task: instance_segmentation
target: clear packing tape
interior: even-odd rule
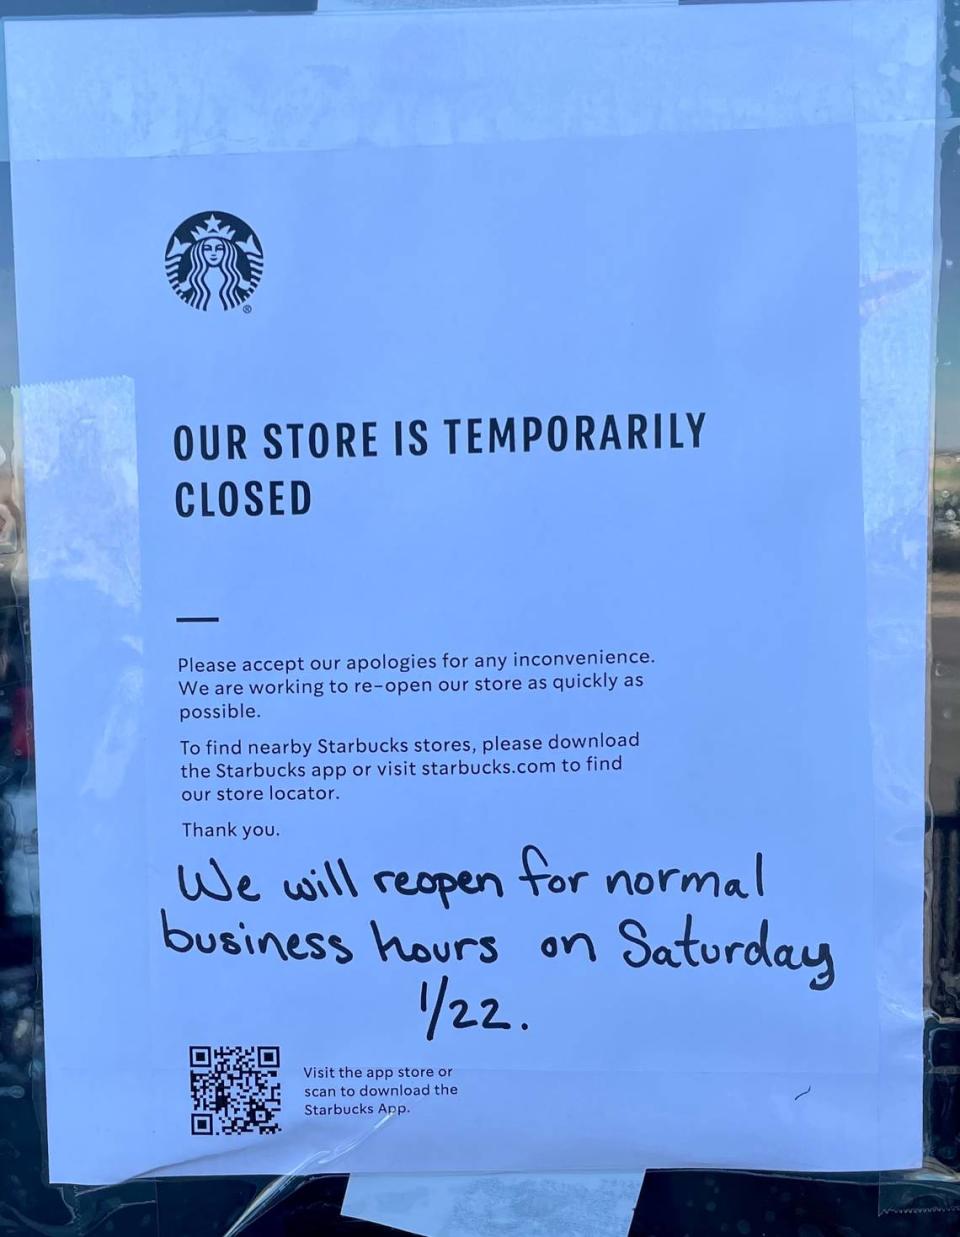
[[[955,672],[936,648],[938,613],[948,631],[954,606],[948,579],[955,510],[951,447],[960,445],[951,398],[952,330],[946,316],[954,277],[948,200],[957,147],[953,123],[936,115],[939,16],[928,0],[839,0],[827,5],[704,6],[694,20],[701,24],[681,58],[661,55],[679,14],[669,5],[643,8],[643,73],[621,71],[638,9],[610,7],[594,15],[599,35],[588,56],[564,57],[562,30],[549,29],[541,60],[522,60],[506,27],[542,23],[543,12],[502,8],[478,13],[464,58],[470,89],[461,91],[450,74],[443,24],[463,20],[444,13],[293,18],[281,36],[265,41],[253,78],[245,52],[228,44],[211,70],[211,19],[197,19],[197,39],[185,43],[178,23],[111,27],[113,55],[142,58],[148,40],[155,70],[119,105],[98,65],[99,23],[61,23],[49,34],[50,72],[72,75],[61,107],[40,107],[45,85],[8,73],[13,179],[34,163],[81,162],[91,174],[115,159],[190,160],[201,178],[204,160],[354,147],[525,142],[770,129],[787,144],[808,126],[849,126],[855,135],[860,273],[860,390],[869,682],[873,718],[877,906],[898,906],[903,878],[922,865],[917,769],[924,764],[924,720],[914,685],[924,672],[925,616],[916,603],[927,566],[922,535],[930,443],[917,411],[930,401],[930,357],[937,351],[940,391],[934,544],[934,659],[946,685]],[[107,686],[109,719],[85,776],[90,795],[109,799],[118,785],[142,706],[136,391],[131,378],[94,378],[64,345],[64,370],[22,373],[18,398],[37,475],[57,487],[75,452],[91,453],[104,464],[83,521],[30,524],[30,587],[65,576],[106,598],[113,637],[129,647],[128,669]],[[625,1228],[649,1159],[596,1177],[460,1176],[396,1179],[355,1177],[346,1210],[436,1237],[460,1237],[452,1216],[467,1214],[474,1233],[499,1208],[526,1232],[549,1211],[556,1231],[597,1236]],[[960,1209],[955,1086],[956,886],[955,806],[935,799],[926,875],[932,926],[928,952],[927,1170],[882,1177],[880,1210]],[[913,923],[879,918],[880,1002],[906,1038],[920,1030],[905,1023],[919,964]],[[394,78],[357,76],[349,102],[330,107],[330,86],[344,87],[352,20],[389,22],[402,36],[408,59]],[[84,1227],[121,1206],[143,1206],[157,1197],[149,1180],[64,1194]],[[236,1214],[229,1235],[251,1228],[302,1189],[299,1174],[267,1182]],[[329,23],[328,62],[289,75],[304,20]],[[877,1088],[877,1158],[890,1126],[883,1105],[902,1083],[895,1033],[885,1087]],[[337,1173],[356,1140],[305,1157],[302,1174]],[[182,80],[206,82],[189,114],[166,106]],[[795,1121],[802,1079],[787,1076],[777,1121]],[[940,277],[939,345],[935,344],[937,181],[944,264]],[[550,106],[557,74],[564,73],[568,111],[559,118]],[[771,52],[764,61],[751,43],[760,30]],[[953,30],[948,20],[945,74],[949,84]],[[737,1082],[730,1079],[729,1112],[735,1122]],[[935,676],[933,740],[938,741],[938,684]],[[231,1175],[230,1156],[220,1156],[214,1171]],[[842,1130],[824,1128],[822,1138],[842,1144]],[[94,607],[85,617],[94,628],[106,613]],[[664,1123],[669,1128],[669,1090],[664,1090]],[[172,1162],[162,1172],[175,1176],[185,1167]],[[383,1123],[362,1133],[376,1141]],[[396,47],[385,35],[384,61]],[[725,1167],[719,1155],[702,1166]]]

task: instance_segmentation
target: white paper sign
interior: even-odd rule
[[[53,1179],[107,1182],[142,1173],[625,1171],[663,1164],[848,1171],[918,1164],[921,1125],[922,637],[886,665],[921,758],[878,769],[887,718],[872,682],[892,640],[875,624],[923,621],[924,467],[894,466],[898,590],[877,601],[865,537],[864,485],[876,445],[861,436],[861,179],[931,171],[932,140],[913,63],[893,115],[870,92],[871,66],[890,52],[855,4],[12,25],[7,34],[37,737],[48,1122]],[[900,372],[927,374],[930,253],[901,294]],[[892,408],[912,447],[925,442],[925,406],[914,390]],[[899,136],[866,158],[857,119],[871,108]],[[878,228],[904,246],[928,218]]]

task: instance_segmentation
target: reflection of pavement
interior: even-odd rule
[[[0,1231],[26,1234],[34,1228],[26,1223],[26,1217],[51,1215],[50,1204],[44,1205],[46,1191],[40,1179],[38,1163],[36,1169],[31,1161],[39,1154],[39,1133],[33,1108],[32,1090],[40,1062],[34,1059],[34,1004],[37,994],[36,974],[32,966],[3,967],[0,957]]]
[[[3,794],[3,802],[6,808],[4,830],[6,835],[5,886],[5,912],[10,917],[30,916],[37,913],[38,903],[37,831],[36,820],[36,794],[33,785],[8,788]]]
[[[934,812],[939,815],[951,814],[957,810],[957,781],[960,776],[960,571],[935,571],[931,578],[931,631],[932,667],[930,694],[931,735],[930,794]]]

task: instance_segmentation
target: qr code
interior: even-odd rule
[[[191,1102],[191,1133],[195,1135],[241,1134],[254,1132],[269,1134],[278,1133],[281,1098],[279,1073],[280,1053],[278,1046],[233,1046],[217,1047],[194,1045],[189,1048]]]

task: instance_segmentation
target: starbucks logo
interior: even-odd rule
[[[185,303],[199,310],[217,309],[230,310],[242,304],[253,294],[262,277],[263,255],[259,240],[249,225],[237,217],[224,212],[201,212],[185,220],[173,233],[166,249],[166,273],[172,288]]]

